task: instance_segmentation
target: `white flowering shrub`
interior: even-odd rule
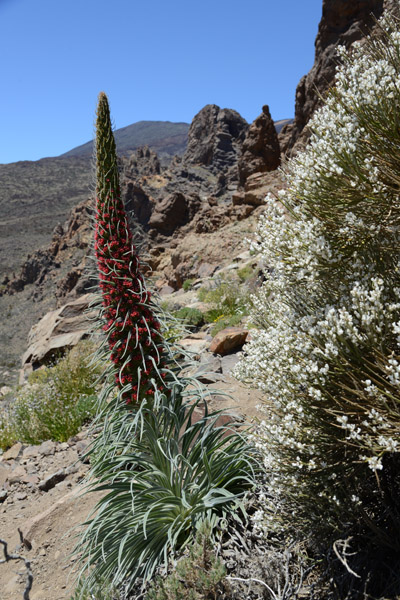
[[[242,380],[257,386],[265,393],[265,419],[261,425],[259,443],[264,452],[269,485],[265,498],[273,496],[274,507],[266,501],[264,514],[256,516],[266,529],[283,527],[312,538],[320,548],[348,535],[355,536],[353,543],[361,545],[361,538],[386,547],[396,554],[400,549],[400,438],[400,266],[400,24],[394,17],[383,17],[375,35],[362,44],[354,44],[350,53],[341,48],[335,88],[329,93],[323,108],[316,113],[310,124],[312,135],[307,149],[289,162],[286,171],[287,188],[277,201],[270,196],[253,245],[264,263],[265,282],[253,300],[251,320],[258,323],[235,374]]]

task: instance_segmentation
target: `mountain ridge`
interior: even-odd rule
[[[116,129],[114,132],[118,154],[125,154],[130,153],[138,148],[145,145],[157,152],[160,156],[167,155],[171,156],[183,154],[186,147],[189,124],[183,122],[159,121],[147,121],[143,120],[121,128]],[[60,155],[60,157],[79,156],[92,156],[93,152],[93,139],[72,149]]]

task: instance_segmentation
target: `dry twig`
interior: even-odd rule
[[[3,546],[4,559],[0,559],[0,564],[7,563],[12,560],[20,561],[19,560],[24,562],[27,571],[26,582],[26,586],[23,595],[23,600],[31,600],[29,595],[32,588],[33,580],[33,576],[30,563],[27,559],[22,556],[18,554],[10,554],[8,551],[8,545],[6,541],[0,538],[0,542]]]

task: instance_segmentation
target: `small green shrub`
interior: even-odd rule
[[[204,314],[205,321],[209,323],[215,323],[211,331],[213,336],[221,330],[229,326],[238,325],[244,317],[248,315],[248,307],[250,296],[249,290],[243,285],[238,284],[238,281],[230,277],[217,280],[217,286],[213,289],[201,288],[198,293],[199,300],[210,304],[211,308]]]
[[[82,426],[94,416],[94,407],[96,396],[96,383],[99,373],[99,367],[95,369],[89,365],[89,359],[93,350],[93,344],[86,341],[79,344],[71,350],[53,366],[42,369],[33,373],[29,378],[28,385],[18,391],[15,400],[0,418],[0,448],[5,449],[17,441],[36,444],[48,439],[53,439],[61,442],[76,434]]]
[[[215,324],[211,329],[211,335],[214,336],[225,328],[230,327],[236,326],[240,324],[244,316],[240,313],[232,315],[221,315],[215,320]]]
[[[110,586],[109,582],[104,580],[99,580],[93,584],[90,590],[85,588],[83,584],[78,584],[73,596],[71,596],[70,600],[116,600],[121,597],[118,593],[113,586]]]
[[[227,585],[224,581],[226,574],[226,569],[222,560],[215,555],[210,539],[211,526],[205,521],[200,527],[193,545],[188,548],[188,555],[179,560],[174,571],[163,580],[159,579],[152,585],[147,594],[147,600],[211,600],[217,598],[219,592],[224,591]]]
[[[13,445],[14,442],[18,439],[12,423],[11,423],[8,415],[8,411],[4,411],[0,416],[0,449],[5,450]]]
[[[186,325],[194,328],[199,327],[204,324],[204,314],[199,310],[195,308],[184,307],[180,309],[175,313],[176,318],[181,319]]]
[[[245,282],[249,279],[254,276],[255,273],[253,268],[249,265],[247,265],[242,268],[237,270],[237,274],[241,282]]]
[[[185,292],[190,290],[191,289],[192,289],[193,284],[195,280],[193,279],[188,279],[183,282],[182,287]]]

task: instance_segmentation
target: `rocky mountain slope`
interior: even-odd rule
[[[208,105],[195,117],[189,131],[189,142],[184,153],[165,165],[152,148],[138,148],[132,155],[121,157],[122,191],[127,207],[133,211],[133,218],[140,224],[142,241],[153,271],[153,283],[166,300],[179,305],[183,300],[182,283],[189,278],[205,280],[223,267],[230,272],[233,257],[241,254],[246,247],[245,238],[251,237],[258,215],[263,211],[263,198],[268,191],[276,192],[282,184],[276,168],[281,159],[280,149],[288,153],[307,140],[306,123],[319,101],[314,89],[326,90],[332,80],[335,62],[334,47],[338,42],[348,44],[360,38],[371,20],[371,10],[377,17],[382,11],[384,0],[356,1],[324,0],[322,18],[316,43],[316,60],[313,69],[300,81],[296,94],[296,120],[284,125],[277,139],[272,132],[267,107],[250,127],[235,111]],[[0,166],[6,185],[0,192],[0,203],[4,221],[0,221],[2,284],[0,299],[0,385],[12,383],[20,365],[20,358],[26,349],[29,329],[46,313],[85,294],[92,283],[89,276],[92,202],[88,192],[92,178],[85,156],[66,156],[59,159],[44,159],[35,163]],[[75,567],[69,555],[74,543],[69,526],[82,522],[90,508],[90,495],[78,500],[79,484],[87,468],[81,456],[87,441],[84,433],[64,444],[45,443],[38,447],[18,445],[0,459],[0,512],[3,522],[2,536],[9,540],[13,549],[19,541],[17,526],[31,545],[21,549],[33,563],[35,587],[31,600],[69,599]],[[230,363],[212,356],[213,371],[218,380],[218,387],[234,393],[237,412],[255,416],[257,399],[254,394],[235,383],[229,376]],[[24,582],[20,566],[0,571],[0,586],[5,600],[22,597]],[[209,340],[206,336],[188,339],[187,345],[202,354],[209,355]],[[259,576],[257,572],[241,574],[246,577]]]
[[[316,42],[316,59],[312,70],[299,84],[296,97],[296,116],[294,122],[285,124],[277,137],[267,106],[251,126],[234,110],[208,105],[196,115],[189,129],[186,151],[166,165],[151,148],[139,148],[129,156],[121,156],[122,190],[127,207],[133,211],[149,253],[149,260],[159,289],[166,285],[177,288],[187,279],[209,272],[227,257],[248,228],[244,221],[260,211],[266,192],[279,189],[281,184],[276,168],[280,163],[280,146],[285,152],[306,139],[305,124],[319,102],[313,86],[323,91],[332,79],[335,64],[334,49],[337,43],[349,44],[360,38],[371,23],[371,10],[377,17],[383,11],[383,0],[366,0],[351,4],[324,0],[322,17]],[[0,309],[6,317],[1,328],[0,362],[4,371],[16,367],[24,350],[29,329],[45,312],[61,305],[66,299],[86,292],[89,284],[83,277],[88,261],[91,205],[89,159],[79,155],[89,149],[76,148],[77,156],[67,156],[30,163],[0,166],[0,176],[4,175],[6,184],[0,192],[3,219],[0,225],[2,235]],[[125,127],[120,133],[123,144],[129,129]],[[67,222],[65,216],[74,207]]]
[[[71,209],[89,196],[92,189],[93,174],[92,167],[92,141],[73,149],[60,157],[44,158],[38,161],[24,161],[0,165],[0,179],[2,183],[0,190],[0,285],[20,269],[27,256],[50,241],[53,229],[57,224],[65,221]],[[184,123],[157,122],[145,121],[122,128],[115,132],[119,151],[121,155],[129,154],[142,145],[146,145],[157,150],[164,163],[170,161],[173,155],[182,154],[186,147],[189,125]]]
[[[91,188],[92,177],[89,158],[75,157],[67,158],[47,158],[33,162],[29,161],[0,165],[0,179],[2,183],[0,187],[0,284],[19,270],[27,256],[48,242],[54,228],[58,222],[63,222],[71,209],[88,196],[88,192]]]
[[[189,131],[187,150],[182,157],[175,157],[168,167],[163,166],[155,152],[146,147],[139,149],[129,157],[121,157],[122,192],[127,208],[132,211],[134,221],[139,224],[144,245],[147,249],[154,279],[159,289],[166,285],[176,289],[188,278],[209,274],[231,255],[235,247],[240,254],[243,240],[249,230],[247,224],[240,225],[262,202],[262,197],[253,196],[248,204],[245,198],[233,199],[239,180],[238,164],[247,135],[251,131],[251,147],[257,134],[236,111],[209,105],[196,114]],[[87,291],[92,283],[86,274],[90,264],[91,216],[92,199],[87,196],[72,211],[68,220],[54,229],[51,244],[34,252],[14,275],[3,279],[3,289],[0,298],[0,308],[7,316],[0,330],[0,360],[5,370],[16,368],[25,349],[30,327],[48,311]],[[279,146],[273,124],[268,114],[270,142],[268,165],[279,163]],[[271,190],[279,177],[274,175],[271,180]]]

